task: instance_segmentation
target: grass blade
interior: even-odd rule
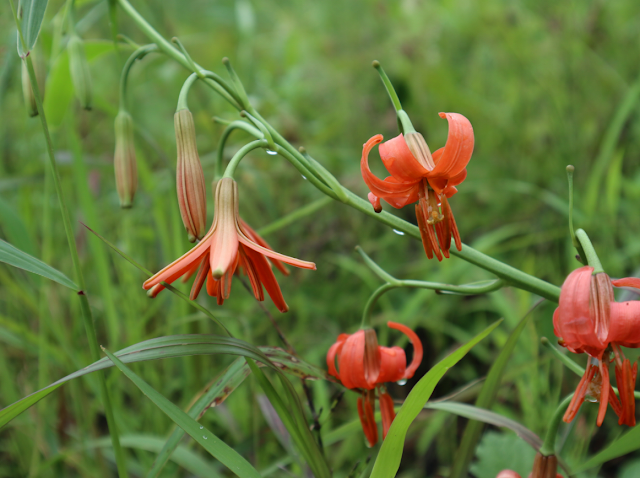
[[[494,363],[491,367],[480,393],[476,401],[475,406],[481,409],[490,409],[497,395],[500,386],[503,373],[522,331],[526,325],[533,310],[545,299],[541,299],[534,304],[524,316],[519,323],[511,333],[508,339]],[[481,435],[484,426],[483,422],[471,419],[467,424],[458,450],[454,458],[450,475],[450,478],[462,478],[467,476],[467,469],[474,455],[476,446]]]
[[[490,326],[464,345],[438,363],[416,384],[407,397],[394,420],[382,445],[370,478],[391,478],[395,476],[399,468],[405,441],[406,434],[411,424],[421,411],[431,395],[436,385],[446,372],[450,368],[465,356],[467,352],[488,335],[501,323],[502,319]]]
[[[149,385],[132,371],[121,361],[103,347],[105,353],[120,371],[124,374],[152,401],[173,421],[214,457],[235,474],[240,477],[260,478],[260,475],[255,468],[232,448],[205,428]]]
[[[41,27],[45,13],[48,1],[46,0],[21,0],[19,4],[19,15],[21,22],[21,28],[27,51],[25,51],[19,37],[18,38],[18,52],[21,57],[25,57],[29,53],[36,43]]]
[[[70,279],[66,275],[32,256],[24,252],[5,241],[0,239],[0,261],[21,269],[31,272],[52,280],[77,292],[81,289]]]

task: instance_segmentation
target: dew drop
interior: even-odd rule
[[[203,439],[207,440],[208,438],[208,437],[203,435]]]
[[[200,429],[204,429],[203,425],[202,427],[201,425]]]
[[[270,155],[276,155],[279,154],[275,151],[270,150],[266,150],[266,153]]]
[[[398,381],[397,380],[397,385],[402,386],[404,386],[407,382],[407,380],[406,379],[402,379]]]
[[[596,403],[598,402],[598,399],[596,397],[592,397],[587,395],[584,400],[585,402]]]
[[[393,229],[393,233],[394,232],[397,234],[402,236],[406,234],[402,231],[395,229]]]
[[[304,180],[307,180],[307,177],[303,175],[301,175]]]

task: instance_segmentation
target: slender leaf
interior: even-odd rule
[[[243,358],[238,358],[214,380],[212,384],[208,385],[206,391],[201,395],[188,412],[189,416],[197,420],[201,418],[206,410],[210,407],[220,404],[239,386],[250,373],[248,366]],[[177,427],[163,445],[146,477],[153,478],[157,477],[169,459],[173,459],[174,455],[185,432],[181,428]]]
[[[103,347],[103,350],[119,370],[124,374],[157,406],[173,421],[214,457],[218,460],[237,476],[243,477],[260,478],[258,471],[245,459],[232,448],[217,437],[210,431],[196,421],[158,392],[132,371],[121,361]]]
[[[598,466],[605,462],[640,449],[640,427],[635,427],[619,438],[610,443],[606,448],[590,458],[581,465],[575,468],[574,473],[578,473]]]
[[[25,52],[22,47],[22,43],[18,33],[18,54],[23,58],[29,53],[36,43],[41,27],[47,6],[48,0],[21,0],[18,9],[18,16],[21,21],[22,34],[26,45],[27,51]]]
[[[205,459],[184,445],[178,445],[169,459],[194,475],[209,478],[217,478],[222,476],[219,471],[219,468],[213,463]],[[147,451],[156,453],[161,450],[165,442],[164,438],[147,435],[126,435],[120,437],[120,442],[123,447]],[[90,441],[82,447],[86,449],[97,448],[111,448],[111,440],[108,436],[100,439]]]
[[[400,464],[406,434],[411,424],[421,411],[431,395],[436,385],[446,372],[450,368],[463,358],[469,350],[493,331],[501,322],[502,322],[502,318],[487,328],[471,340],[434,366],[414,387],[409,394],[394,420],[383,443],[371,474],[371,478],[387,477],[391,478],[395,476]]]
[[[272,362],[261,349],[252,346],[240,340],[213,335],[180,335],[151,339],[123,349],[116,354],[125,363],[130,363],[174,357],[179,357],[193,355],[206,355],[225,354],[245,356],[258,360],[273,369],[281,373],[280,367]],[[63,378],[40,390],[29,395],[0,411],[0,428],[43,398],[68,381],[95,371],[111,367],[112,363],[107,357],[96,362]],[[305,364],[299,368],[303,363],[300,359],[291,357],[288,361],[284,359],[287,354],[283,351],[276,354],[273,348],[265,347],[266,352],[279,357],[277,360],[284,365],[285,369],[292,372],[295,368],[297,376],[305,376],[316,369],[312,365]],[[314,378],[325,378],[326,374],[322,372]]]
[[[61,284],[75,291],[79,291],[79,287],[70,279],[64,274],[32,256],[18,249],[5,241],[0,239],[0,261],[19,268],[45,277]]]
[[[510,357],[523,329],[524,329],[532,312],[544,299],[541,299],[533,305],[510,334],[508,339],[491,368],[483,385],[480,393],[476,401],[475,406],[481,409],[490,409],[497,395],[502,379],[503,374]],[[474,455],[476,447],[484,426],[482,421],[470,420],[467,424],[459,448],[453,461],[450,478],[462,478],[467,476],[467,469]]]

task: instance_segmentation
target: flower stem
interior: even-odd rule
[[[588,265],[594,268],[593,275],[604,272],[603,267],[591,242],[586,232],[582,229],[578,229],[575,234],[584,251]]]
[[[573,397],[574,393],[571,393],[560,403],[553,415],[548,425],[544,441],[539,451],[544,456],[556,455],[555,448],[557,433],[559,427],[563,416]]]
[[[127,90],[128,77],[131,69],[136,60],[141,59],[149,53],[158,50],[157,44],[150,44],[141,47],[134,51],[125,64],[122,71],[119,90],[120,92],[120,110],[127,110],[126,92]]]
[[[237,129],[243,130],[255,137],[259,139],[263,138],[262,133],[255,127],[243,121],[237,121],[230,122],[223,132],[219,143],[215,158],[214,168],[216,180],[222,177],[223,171],[223,163],[224,149],[229,136],[231,132]]]
[[[577,250],[580,257],[580,260],[583,264],[586,259],[584,251],[581,244],[576,237],[574,229],[573,219],[574,199],[573,176],[575,168],[571,164],[566,167],[567,179],[568,179],[569,199],[569,227],[573,245]]]
[[[184,83],[180,91],[177,106],[175,111],[180,111],[184,109],[188,109],[188,104],[187,100],[189,91],[191,87],[200,77],[197,73],[193,72],[187,79]]]
[[[256,149],[260,148],[264,148],[268,146],[267,140],[262,139],[260,140],[256,140],[249,143],[242,147],[233,157],[230,161],[224,173],[223,178],[232,178],[238,165],[243,158],[250,152]]]
[[[395,90],[385,71],[384,70],[379,61],[375,60],[372,63],[372,65],[378,72],[383,83],[392,102],[396,112],[402,111],[402,106]]]
[[[47,151],[52,172],[52,177],[57,195],[69,248],[75,272],[75,279],[80,289],[78,293],[80,300],[82,315],[91,355],[93,362],[100,359],[99,347],[92,315],[88,299],[84,292],[85,284],[76,243],[67,207],[65,202],[51,138],[48,127],[43,107],[41,94],[38,85],[31,57],[29,54],[23,59],[26,63],[32,89],[34,94],[43,132],[47,146]],[[117,427],[114,416],[110,398],[106,384],[106,380],[103,372],[98,373],[101,394],[119,474],[120,478],[126,478],[128,474],[124,454],[120,444]],[[28,50],[23,36],[20,22],[17,16],[13,0],[9,0],[24,52]]]

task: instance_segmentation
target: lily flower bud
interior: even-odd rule
[[[131,115],[126,110],[120,110],[115,120],[115,144],[114,163],[116,186],[120,202],[121,208],[131,208],[137,188],[137,168],[135,150],[133,138],[133,123]]]
[[[24,100],[30,116],[33,117],[38,115],[37,106],[34,93],[32,88],[26,63],[26,61],[22,61],[22,85]],[[40,57],[39,55],[34,55],[33,49],[30,53],[38,87],[41,95],[41,99],[44,100],[44,88],[45,84],[44,71],[44,67],[41,61],[39,61]]]
[[[190,243],[197,239],[202,239],[206,233],[206,190],[204,176],[197,149],[195,129],[193,116],[188,109],[181,109],[175,113],[174,117],[177,151],[177,192],[180,211],[183,223],[187,231]]]
[[[405,134],[404,137],[405,141],[411,152],[421,165],[429,171],[433,170],[436,167],[430,150],[422,134],[414,131]]]
[[[84,109],[91,110],[92,96],[92,86],[90,72],[83,41],[76,35],[72,35],[67,46],[68,50],[71,79],[75,90],[76,96]]]

